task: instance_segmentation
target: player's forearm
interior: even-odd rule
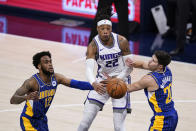
[[[123,79],[127,77],[132,71],[132,68],[125,67],[123,71],[117,76],[117,78]]]
[[[20,96],[16,94],[13,96],[12,97],[10,100],[10,104],[18,104],[22,103],[22,102],[27,100],[27,98],[24,94],[24,96]]]
[[[137,61],[133,63],[133,67],[135,68],[139,68],[143,69],[144,62],[142,61]]]
[[[129,67],[125,64],[125,67],[124,68],[121,72],[117,77],[117,78],[124,79],[125,78],[132,72],[133,68],[131,67]],[[125,62],[127,58],[130,59],[132,58],[132,54],[128,54],[128,55],[123,56],[124,63],[125,63],[127,62]]]
[[[135,88],[131,87],[131,85],[130,83],[127,87],[127,92],[131,92],[136,91]]]
[[[142,61],[137,61],[133,63],[133,67],[136,68],[145,69],[149,69],[148,66],[148,64]]]
[[[127,89],[128,92],[132,92],[137,91],[143,89],[139,87],[137,83],[132,83],[134,84],[128,84]]]
[[[70,87],[73,88],[83,90],[93,90],[94,89],[90,83],[89,82],[74,80],[73,78],[70,83]]]
[[[93,72],[94,70],[95,63],[95,59],[89,58],[91,59],[87,59],[86,62],[86,77],[90,84],[93,84],[96,80]]]

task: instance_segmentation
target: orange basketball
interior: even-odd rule
[[[127,87],[126,83],[122,80],[117,78],[112,78],[114,79],[111,79],[107,85],[107,91],[110,97],[111,96],[113,98],[117,99],[121,98],[125,95],[127,91]]]

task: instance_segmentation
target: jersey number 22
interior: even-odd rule
[[[106,67],[113,67],[118,66],[118,59],[114,59],[110,61],[106,61]]]

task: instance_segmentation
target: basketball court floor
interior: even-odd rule
[[[1,83],[0,92],[0,131],[20,131],[20,121],[19,117],[24,105],[24,103],[17,105],[10,105],[10,99],[16,89],[20,87],[22,83],[37,71],[32,64],[32,56],[36,53],[42,51],[50,51],[52,55],[53,63],[56,72],[64,74],[66,77],[73,78],[80,80],[85,80],[85,58],[86,46],[79,46],[44,40],[0,33],[0,85]],[[195,113],[196,103],[196,65],[182,62],[172,61],[169,67],[170,67],[173,72],[173,83],[172,87],[173,99],[175,103],[176,110],[178,111],[179,119],[178,125],[176,131],[195,131],[196,127],[196,117]],[[84,102],[89,91],[84,91],[73,89],[59,85],[54,100],[47,114],[48,118],[49,129],[52,131],[76,131],[83,114],[83,102]],[[153,114],[148,104],[145,96],[143,90],[131,94],[132,113],[127,115],[126,120],[126,127],[127,131],[147,131]],[[99,112],[90,129],[90,131],[113,131],[112,107],[110,101],[108,101],[103,110],[104,111]],[[131,74],[133,83],[149,71],[139,69],[135,69]],[[134,55],[134,59],[147,61],[151,58],[137,55]]]

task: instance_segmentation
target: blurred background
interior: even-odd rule
[[[92,0],[23,0],[0,0],[0,33],[4,33],[17,35],[41,39],[60,42],[63,44],[72,44],[82,46],[87,46],[92,24],[96,11],[98,1],[92,2]],[[168,52],[176,48],[176,35],[175,37],[176,30],[173,34],[169,32],[171,29],[175,28],[175,25],[168,25],[168,21],[171,17],[175,18],[177,16],[175,14],[169,18],[169,14],[174,11],[169,12],[169,9],[175,9],[169,6],[168,7],[170,0],[128,0],[129,18],[129,38],[130,48],[133,54],[141,55],[146,56],[151,56],[155,50],[164,50]],[[186,31],[186,39],[184,51],[180,52],[173,56],[173,60],[181,61],[191,63],[196,63],[196,43],[194,39],[192,39],[193,33],[193,23],[191,18],[187,20]],[[113,14],[112,18],[113,26],[113,32],[118,32],[118,20],[116,10],[113,4]],[[190,12],[190,16],[195,17],[193,12]],[[175,19],[172,20],[172,22],[175,23]],[[175,1],[174,4],[175,7]]]

